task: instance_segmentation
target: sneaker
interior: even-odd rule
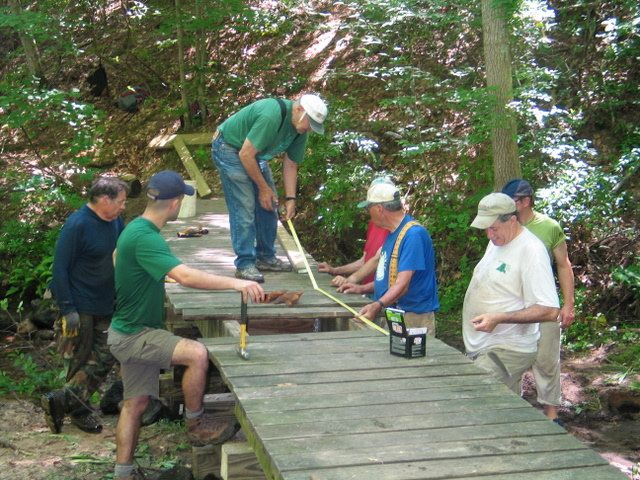
[[[552,420],[553,422],[554,423],[565,429],[566,429],[564,422],[558,417],[557,417]]]
[[[238,268],[235,273],[235,277],[241,279],[253,281],[260,283],[264,283],[264,277],[253,264],[243,268]]]
[[[45,419],[52,433],[57,434],[61,432],[64,421],[66,407],[65,392],[60,390],[59,391],[49,392],[41,397],[41,405],[45,413]]]
[[[286,272],[291,271],[292,269],[291,265],[284,262],[276,257],[269,259],[258,259],[256,263],[257,269],[261,271]]]
[[[72,423],[77,427],[82,430],[89,433],[101,433],[103,428],[103,427],[99,419],[91,412],[84,409],[82,411],[76,412],[72,412],[70,416],[71,423]]]
[[[204,414],[196,418],[186,420],[187,430],[187,436],[190,442],[195,446],[214,445],[223,443],[232,438],[240,428],[235,419],[221,418],[214,418]]]

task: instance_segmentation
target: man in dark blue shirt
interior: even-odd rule
[[[119,218],[125,207],[128,190],[126,183],[116,178],[105,178],[95,180],[89,190],[89,202],[69,216],[60,233],[55,249],[52,280],[50,288],[61,313],[61,334],[59,346],[67,369],[67,383],[62,390],[50,392],[42,396],[41,401],[49,427],[53,433],[61,433],[65,414],[70,414],[71,421],[82,430],[98,434],[103,428],[88,406],[89,399],[106,378],[115,362],[106,344],[106,334],[114,308],[115,290],[113,256],[117,240],[124,227],[123,219]]]

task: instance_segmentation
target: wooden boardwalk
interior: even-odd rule
[[[427,338],[427,357],[408,360],[390,355],[388,337],[374,331],[349,331],[251,337],[248,347],[251,358],[243,361],[236,353],[237,340],[229,338],[203,339],[225,382],[237,397],[236,414],[267,478],[293,480],[489,479],[494,480],[623,480],[625,476],[496,380],[480,370],[458,351],[433,338]]]
[[[276,244],[278,257],[285,261],[290,257],[294,268],[292,272],[274,273],[266,271],[264,287],[266,291],[281,290],[304,291],[299,303],[293,306],[267,304],[261,305],[248,304],[249,334],[263,333],[285,328],[290,332],[301,332],[343,329],[349,329],[352,314],[332,300],[314,289],[304,267],[302,256],[297,250],[292,239],[284,228],[280,225]],[[226,205],[223,199],[197,200],[196,217],[179,219],[166,225],[161,231],[176,255],[187,265],[217,274],[233,276],[235,272],[234,260],[235,256],[231,244]],[[186,288],[176,284],[166,283],[169,322],[177,319],[195,323],[205,337],[219,336],[222,331],[221,325],[224,320],[240,320],[240,293],[229,291],[203,291]],[[338,294],[330,284],[331,276],[317,271],[317,264],[312,257],[306,255],[319,287],[335,296],[356,310],[368,302],[363,296]],[[186,227],[199,225],[209,230],[209,234],[194,238],[179,238],[176,233]]]

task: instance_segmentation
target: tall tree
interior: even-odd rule
[[[36,42],[33,36],[29,34],[29,25],[25,21],[17,30],[20,41],[24,51],[28,69],[31,76],[38,79],[38,82],[42,85],[46,84],[46,80],[42,66],[40,61]],[[10,0],[8,1],[12,14],[18,17],[22,17],[24,12],[19,0]]]
[[[191,126],[191,117],[189,113],[189,103],[187,91],[187,84],[185,63],[184,54],[185,56],[184,39],[184,31],[182,19],[182,12],[180,0],[175,0],[175,5],[177,38],[178,61],[180,84],[181,101],[184,112],[184,125],[188,130]]]
[[[510,0],[482,0],[482,14],[483,44],[486,68],[487,86],[494,102],[493,115],[491,122],[491,136],[494,172],[494,186],[497,191],[509,179],[522,176],[518,157],[516,120],[514,114],[508,107],[513,98],[512,89],[512,79],[511,54],[509,45],[508,8]]]

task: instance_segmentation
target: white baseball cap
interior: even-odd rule
[[[516,213],[516,205],[514,200],[509,196],[503,193],[492,193],[487,195],[479,202],[477,215],[471,224],[472,227],[480,229],[487,229],[497,220],[500,215]]]
[[[357,204],[358,208],[365,208],[372,204],[377,204],[391,202],[400,198],[399,190],[393,183],[381,182],[373,182],[369,188],[367,193],[367,197],[365,201],[360,202]]]
[[[319,96],[312,94],[305,94],[300,98],[299,102],[305,112],[308,116],[311,129],[316,133],[323,134],[324,130],[323,122],[325,121],[327,114],[327,105]]]

